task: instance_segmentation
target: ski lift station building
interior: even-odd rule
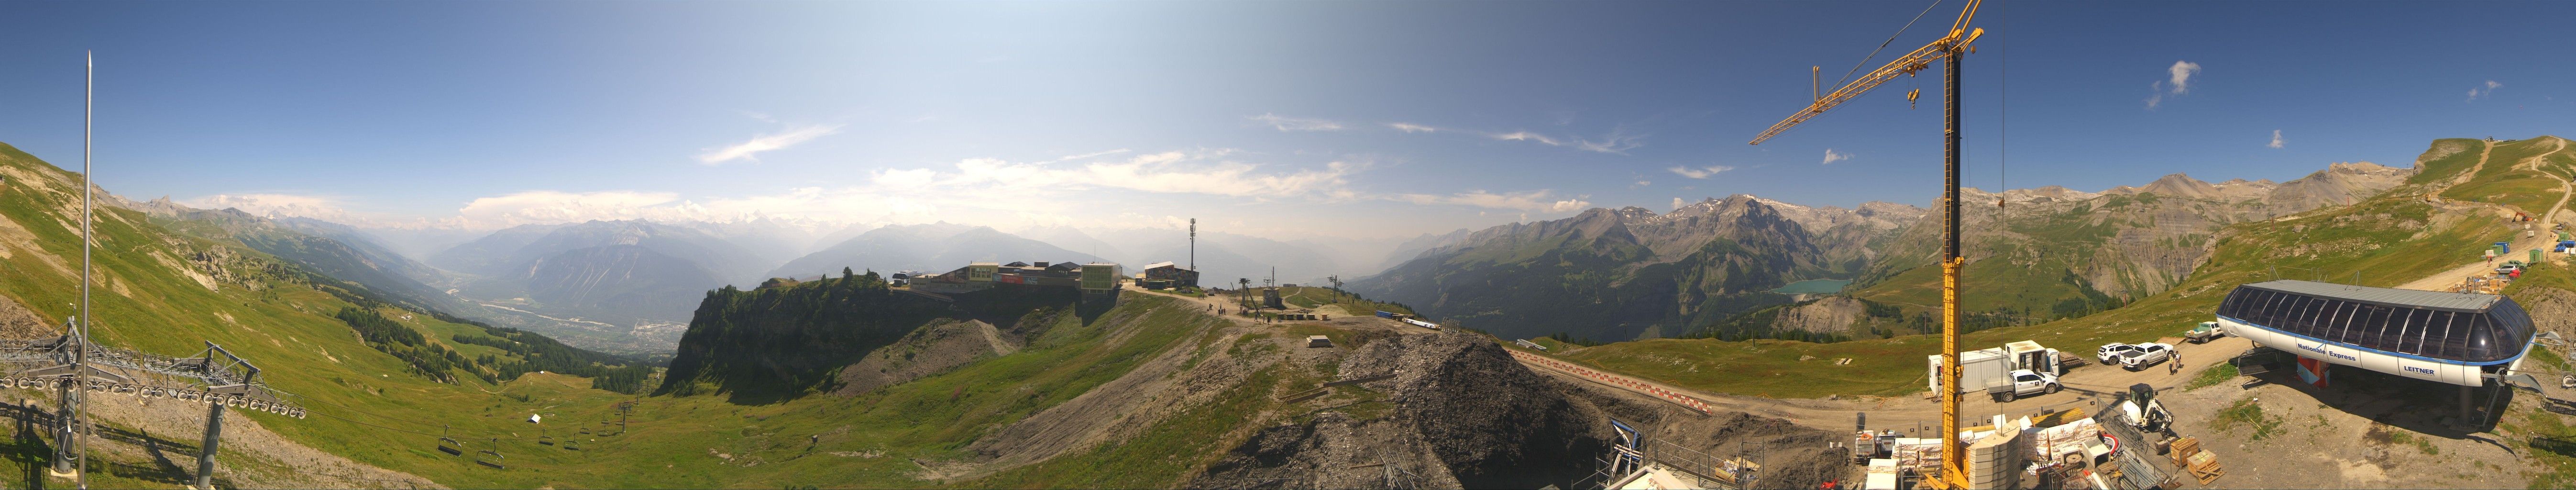
[[[2481,386],[2518,364],[2534,343],[2535,329],[2526,311],[2511,299],[2500,295],[2390,289],[2294,280],[2277,280],[2238,286],[2220,304],[2215,316],[2228,333],[2246,338],[2258,344],[2322,362],[2355,367],[2406,377],[2465,386]]]

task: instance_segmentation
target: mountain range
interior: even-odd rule
[[[1789,302],[1790,296],[1769,291],[1799,278],[1850,275],[1866,262],[1868,245],[1899,229],[1893,223],[1922,216],[1922,209],[1876,202],[1859,210],[1828,207],[1787,206],[1747,194],[1709,200],[1661,214],[1642,208],[1594,208],[1571,218],[1491,227],[1448,240],[1383,273],[1351,283],[1351,290],[1372,298],[1403,303],[1426,315],[1506,337],[1533,337],[1562,332],[1595,339],[1618,340],[1672,336],[1753,308]]]
[[[1873,313],[1894,325],[1873,334],[1902,335],[1904,319],[1930,311],[1938,300],[1938,217],[1918,206],[1871,201],[1853,209],[1799,205],[1746,195],[1701,201],[1661,215],[1642,208],[1595,208],[1570,218],[1415,238],[1397,249],[1423,251],[1382,273],[1353,282],[1352,290],[1373,298],[1405,303],[1428,315],[1508,337],[1532,337],[1558,333],[1604,341],[1688,335],[1757,336],[1789,331],[1846,334]],[[2337,164],[2290,182],[2232,180],[2214,184],[2175,173],[2142,186],[2083,192],[2055,186],[1994,192],[1963,190],[1966,274],[2009,287],[1982,289],[1962,301],[1992,324],[2028,323],[2097,312],[2170,287],[2207,259],[2219,227],[2356,203],[2404,182],[2415,171],[2362,162]],[[1800,303],[1797,297],[1769,290],[1804,279],[1853,279],[1843,294],[1859,299]]]
[[[935,273],[946,272],[976,261],[1014,262],[1065,261],[1085,262],[1100,261],[1099,257],[1064,249],[1055,245],[1002,232],[987,227],[940,223],[887,226],[867,231],[849,239],[786,262],[767,273],[772,277],[808,277],[818,275],[837,275],[844,269],[877,271],[884,273],[907,270]]]

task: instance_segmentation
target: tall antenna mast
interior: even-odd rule
[[[1189,229],[1188,233],[1189,243],[1189,265],[1191,271],[1196,272],[1195,263],[1195,249],[1196,219],[1192,217],[1189,221]]]
[[[93,180],[91,139],[94,116],[94,52],[85,52],[84,116],[83,209],[82,231],[84,240],[80,314],[80,334],[74,345],[73,365],[75,369],[74,383],[86,383],[85,360],[89,348],[87,335],[91,321],[91,284],[93,280],[92,251],[94,245],[92,199]],[[80,430],[76,455],[76,487],[86,489],[86,448],[90,430]],[[76,406],[78,414],[72,422],[74,427],[87,429],[85,395]],[[77,393],[85,390],[76,388],[70,391]]]

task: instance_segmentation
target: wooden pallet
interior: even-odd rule
[[[2197,456],[2185,458],[2188,462],[2184,467],[2203,485],[2207,485],[2225,474],[2224,470],[2213,453],[2201,452]]]
[[[2171,449],[2168,454],[2176,466],[2184,466],[2188,464],[2187,460],[2196,453],[2200,452],[2199,443],[2195,437],[2186,436],[2172,442]]]
[[[2198,481],[2202,485],[2208,485],[2225,474],[2224,469],[2214,461],[2202,466],[2195,466],[2188,469]]]

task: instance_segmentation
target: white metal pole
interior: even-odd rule
[[[91,321],[90,291],[93,280],[91,252],[94,242],[92,226],[93,217],[92,212],[92,131],[94,116],[94,52],[85,52],[83,197],[83,273],[81,289],[81,338],[75,345],[73,379],[76,384],[74,391],[79,393],[84,387],[77,385],[86,381],[85,353],[88,348],[87,335]],[[86,489],[86,448],[90,429],[86,414],[85,396],[81,396],[83,402],[76,407],[79,413],[74,422],[79,424],[80,434],[76,456],[76,488]]]

